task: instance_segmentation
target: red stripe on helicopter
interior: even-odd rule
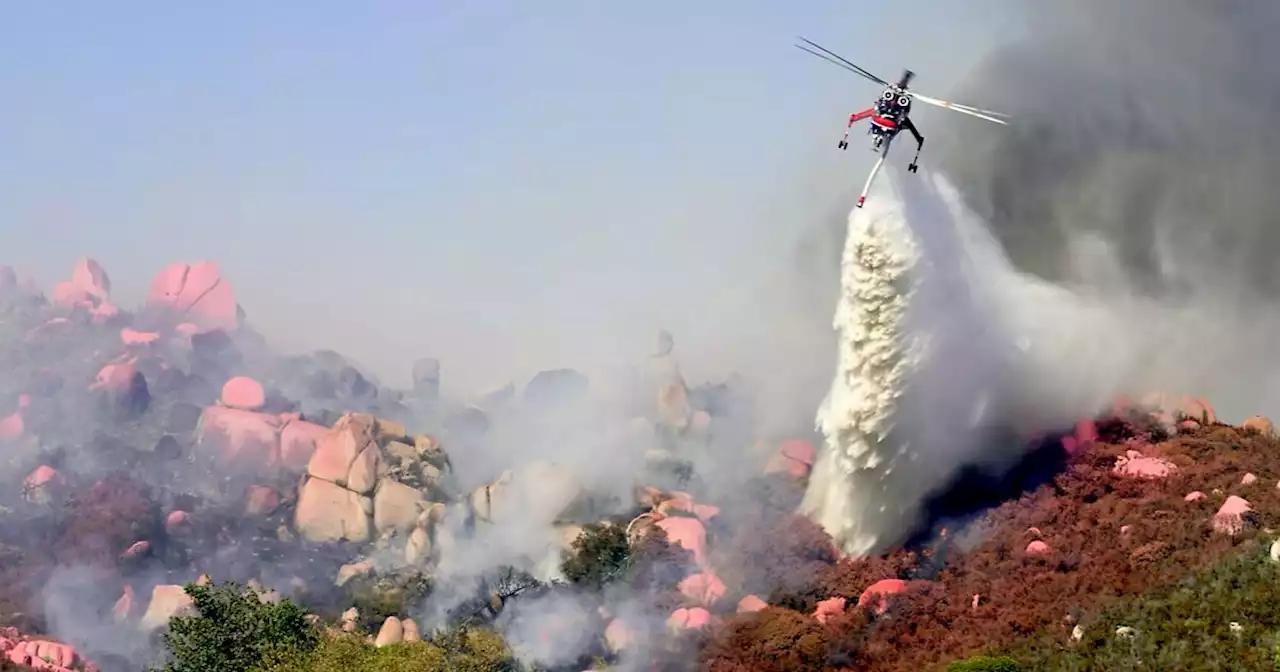
[[[897,123],[893,120],[876,115],[873,115],[871,119],[876,125],[887,128],[897,128]]]

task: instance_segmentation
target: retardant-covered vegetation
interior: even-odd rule
[[[1178,465],[1170,477],[1154,480],[1127,479],[1111,472],[1117,457],[1138,445],[1129,431],[1077,458],[1048,483],[991,511],[976,525],[982,540],[965,553],[954,536],[930,548],[917,548],[866,561],[832,560],[820,536],[809,534],[802,523],[770,526],[769,570],[754,569],[754,587],[768,591],[773,609],[746,615],[726,614],[723,626],[713,631],[701,652],[705,669],[779,671],[818,669],[899,670],[944,669],[948,663],[974,655],[998,653],[1009,658],[968,661],[956,669],[1006,669],[1011,660],[1028,669],[1256,669],[1274,656],[1275,608],[1275,566],[1265,554],[1280,511],[1280,448],[1275,440],[1247,430],[1211,425],[1142,449]],[[856,608],[821,625],[810,616],[815,600],[837,595],[855,603],[866,586],[883,578],[906,580],[909,587],[882,615]],[[1230,494],[1246,498],[1253,510],[1236,536],[1214,531],[1211,519]],[[1142,634],[1118,640],[1113,632],[1122,622]],[[1025,551],[1030,541],[1045,542],[1049,552],[1038,556]],[[1078,624],[1086,634],[1073,644],[1072,632]],[[1189,502],[1185,496],[1198,490],[1207,496]],[[770,655],[785,647],[788,655]]]
[[[965,534],[951,533],[932,543],[865,560],[839,559],[823,530],[793,513],[803,486],[779,477],[757,479],[754,506],[725,512],[708,526],[710,562],[720,568],[729,593],[710,608],[715,620],[708,628],[672,637],[664,633],[648,652],[663,671],[935,670],[953,672],[1029,670],[1273,669],[1280,639],[1280,567],[1268,553],[1280,521],[1280,442],[1254,431],[1212,424],[1144,445],[1145,431],[1120,423],[1103,429],[1107,440],[1071,460],[1059,474],[1038,487],[985,513]],[[165,640],[172,659],[167,670],[257,670],[264,672],[315,670],[549,670],[521,665],[493,628],[506,602],[559,590],[604,601],[611,591],[628,590],[657,615],[690,603],[675,586],[693,571],[691,555],[655,533],[633,548],[620,524],[588,525],[563,564],[565,584],[544,585],[523,574],[505,578],[509,593],[477,595],[472,615],[445,633],[423,633],[423,640],[376,647],[369,632],[341,632],[335,624],[312,624],[302,607],[287,601],[266,605],[236,586],[188,587],[200,613],[174,619]],[[1115,475],[1116,458],[1137,447],[1177,466],[1166,478],[1144,480]],[[1214,514],[1231,495],[1245,498],[1252,509],[1235,535],[1213,529]],[[854,606],[868,586],[883,579],[904,579],[906,589],[888,601],[883,612]],[[594,641],[584,657],[558,669],[602,669],[618,659],[603,641]],[[817,603],[832,597],[844,597],[850,608],[824,622],[812,616]],[[770,606],[755,613],[735,613],[739,598],[761,596]],[[1027,553],[1030,541],[1044,542],[1047,553]]]

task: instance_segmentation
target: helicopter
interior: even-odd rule
[[[1009,115],[930,97],[909,89],[908,85],[916,73],[906,68],[897,82],[892,84],[829,50],[805,38],[799,37],[806,45],[796,44],[798,48],[885,87],[873,107],[850,114],[846,131],[838,146],[842,150],[848,149],[848,137],[854,123],[866,119],[870,120],[867,133],[873,136],[872,151],[880,154],[857,201],[856,207],[862,208],[874,180],[887,156],[892,142],[902,130],[908,131],[917,142],[916,154],[908,168],[908,172],[917,173],[918,159],[924,143],[924,138],[912,121],[910,115],[913,99],[1007,126]]]

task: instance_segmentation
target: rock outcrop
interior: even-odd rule
[[[319,543],[344,542],[363,543],[378,540],[381,547],[393,548],[406,565],[421,567],[430,562],[436,549],[436,527],[443,518],[451,467],[438,441],[426,435],[409,438],[403,425],[366,414],[347,414],[320,437],[299,486],[293,526],[304,540]]]

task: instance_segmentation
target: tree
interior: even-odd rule
[[[587,589],[598,590],[624,572],[631,557],[631,550],[625,527],[590,522],[572,545],[574,553],[565,557],[561,564],[561,570],[570,583]]]
[[[162,637],[172,660],[163,667],[164,672],[241,672],[266,665],[280,657],[305,653],[315,649],[319,642],[319,635],[302,608],[285,598],[277,603],[263,602],[255,592],[230,582],[217,586],[203,586],[189,583],[184,586],[184,592],[191,597],[195,614],[170,618],[168,632]]]
[[[634,595],[641,596],[656,612],[669,614],[673,610],[683,605],[686,599],[678,589],[679,582],[698,570],[693,553],[681,545],[670,543],[664,530],[656,525],[647,530],[634,549],[625,571],[625,582]]]
[[[508,601],[519,597],[539,594],[548,589],[547,585],[539,581],[529,573],[509,566],[501,566],[481,578],[474,595],[462,601],[449,612],[448,621],[460,627],[464,627],[489,623],[499,616]]]

